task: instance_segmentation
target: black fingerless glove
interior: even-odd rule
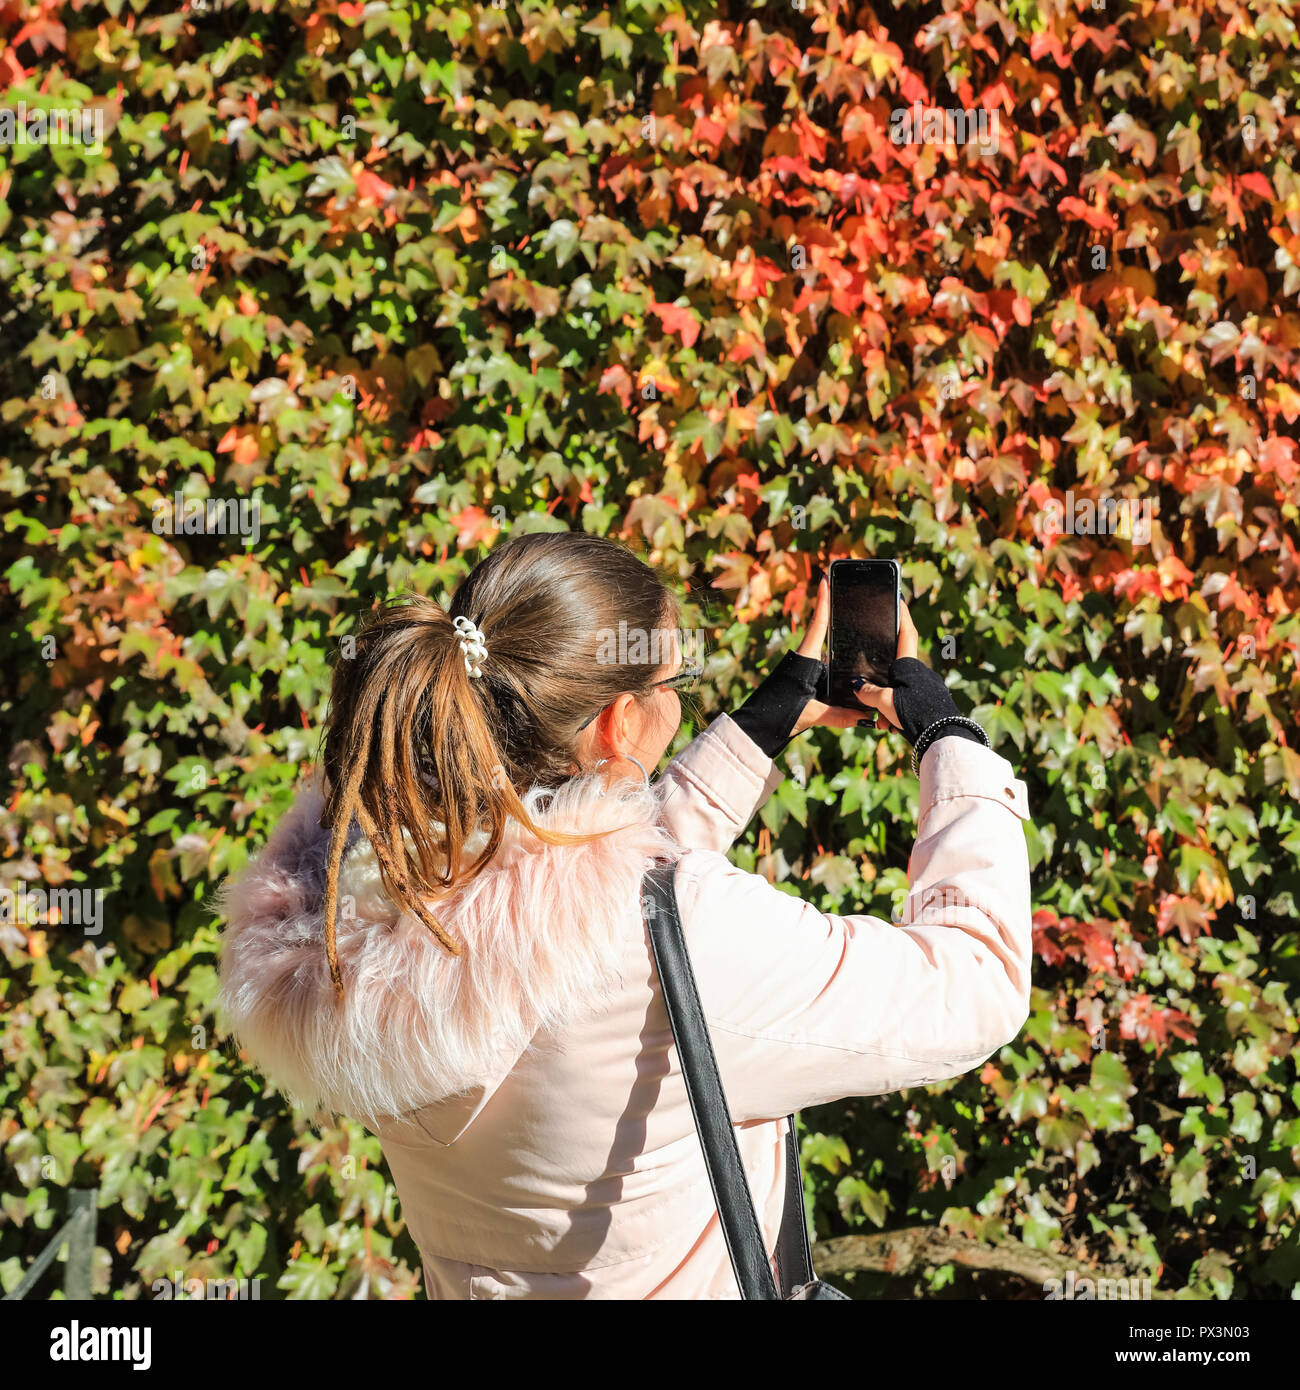
[[[895,710],[901,723],[904,736],[912,746],[923,731],[938,720],[961,715],[953,696],[940,675],[916,658],[898,658],[890,665],[889,686],[893,689]],[[953,724],[945,727],[943,736],[962,737],[978,743],[984,742],[975,731],[961,724]]]
[[[789,741],[795,724],[808,701],[816,696],[819,681],[825,670],[825,663],[790,650],[731,718],[768,757],[775,758]]]
[[[793,728],[808,701],[818,696],[819,682],[825,681],[825,663],[792,651],[787,652],[775,668],[731,718],[767,756],[774,759],[791,739]],[[939,720],[962,714],[941,676],[916,658],[897,658],[890,667],[889,682],[894,692],[894,708],[901,722],[904,736],[912,746],[923,731]],[[984,741],[975,730],[960,724],[945,726],[943,736],[961,737],[983,745]],[[864,721],[872,712],[863,706]]]

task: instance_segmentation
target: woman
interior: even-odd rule
[[[782,778],[771,759],[798,730],[869,722],[863,712],[831,709],[812,698],[829,608],[824,582],[808,634],[734,716],[721,715],[650,783],[680,720],[681,644],[652,641],[677,629],[677,603],[652,571],[617,543],[581,534],[541,534],[505,542],[470,574],[446,612],[430,599],[391,603],[365,625],[335,673],[320,783],[307,784],[257,860],[225,894],[221,1011],[253,1061],[295,1101],[354,1116],[379,1135],[433,1298],[738,1298],[640,913],[641,879],[654,860],[676,860],[676,890],[692,962],[768,1249],[774,1250],[783,1206],[785,1116],[805,1106],[921,1085],[967,1071],[1016,1036],[1028,1013],[1031,943],[1025,789],[970,721],[933,726],[958,714],[944,681],[916,660],[916,632],[904,609],[892,688],[862,687],[862,705],[915,742],[931,730],[920,768],[921,811],[904,926],[863,915],[831,916],[729,863],[725,852]],[[653,640],[621,643],[622,654],[656,650],[656,665],[610,661],[620,623]]]

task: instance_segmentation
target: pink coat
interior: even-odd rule
[[[260,856],[224,894],[221,1014],[253,1061],[295,1101],[356,1117],[378,1134],[423,1264],[430,1298],[738,1298],[640,914],[640,879],[651,855],[678,857],[677,892],[692,961],[750,1183],[770,1249],[774,1248],[783,1204],[785,1115],[804,1106],[918,1086],[968,1071],[1015,1038],[1028,1015],[1032,948],[1025,789],[1003,757],[962,738],[939,739],[921,761],[919,834],[909,862],[910,892],[900,925],[867,915],[832,916],[728,862],[725,852],[783,777],[729,717],[721,716],[668,766],[652,791],[637,783],[603,795],[595,778],[576,779],[548,802],[531,793],[535,815],[556,828],[616,830],[584,845],[548,846],[512,830],[489,869],[440,903],[439,918],[465,948],[450,957],[412,915],[400,914],[384,893],[369,843],[356,839],[340,873],[339,953],[348,995],[336,1008],[323,947],[322,881],[327,839],[319,827],[320,791],[308,782]]]

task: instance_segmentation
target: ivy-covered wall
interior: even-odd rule
[[[374,597],[406,588],[445,596],[502,535],[566,526],[626,538],[680,578],[711,651],[696,723],[736,704],[802,620],[814,567],[840,554],[896,555],[925,649],[1031,788],[1037,983],[1025,1032],[977,1072],[942,1086],[806,1112],[805,1160],[819,1238],[864,1236],[848,1266],[869,1271],[891,1233],[911,1228],[1136,1276],[1193,1297],[1300,1297],[1297,621],[1300,200],[1295,9],[1269,0],[946,0],[942,3],[459,4],[262,0],[40,0],[0,5],[0,323],[1,708],[10,778],[2,813],[0,1285],[11,1290],[67,1210],[69,1188],[99,1186],[98,1293],[141,1298],[158,1278],[262,1277],[265,1297],[413,1297],[421,1276],[375,1141],[356,1126],[289,1112],[214,1030],[214,886],[263,841],[318,744],[332,656]],[[734,857],[834,910],[892,915],[915,829],[916,784],[897,736],[817,731],[791,745],[788,779]],[[943,1254],[904,1273],[844,1276],[854,1295],[1043,1297],[1032,1277],[976,1275]]]

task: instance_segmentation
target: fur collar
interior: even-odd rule
[[[355,828],[340,873],[337,942],[346,995],[341,1005],[335,999],[325,956],[323,900],[328,835],[318,824],[323,801],[316,779],[306,782],[264,849],[237,880],[224,884],[219,901],[223,919],[219,1014],[255,1064],[295,1102],[350,1115],[364,1122],[408,1112],[473,1089],[496,1086],[538,1032],[599,1006],[619,984],[620,936],[650,860],[675,852],[670,834],[659,826],[657,795],[636,782],[606,791],[596,776],[585,776],[553,791],[535,787],[524,800],[538,823],[565,831],[613,833],[585,843],[552,846],[539,841],[511,820],[499,853],[480,875],[439,902],[434,913],[462,947],[462,956],[450,956],[413,914],[402,913],[384,892],[373,850]]]

